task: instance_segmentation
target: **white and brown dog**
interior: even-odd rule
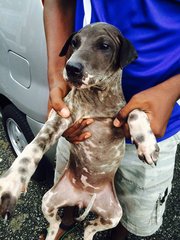
[[[122,68],[134,60],[137,56],[136,51],[128,40],[124,38],[121,34],[114,26],[103,23],[98,23],[87,26],[70,37],[62,50],[61,55],[66,55],[68,59],[64,71],[64,76],[73,88],[66,97],[65,101],[71,112],[71,116],[66,119],[60,117],[54,110],[48,120],[35,138],[16,159],[9,170],[0,178],[0,214],[4,217],[10,216],[15,206],[17,200],[22,192],[26,191],[30,179],[43,155],[60,137],[63,133],[71,124],[80,119],[93,118],[95,121],[84,130],[92,132],[92,137],[77,145],[72,145],[69,162],[59,180],[43,197],[42,208],[45,217],[48,221],[50,225],[46,239],[51,240],[55,239],[61,220],[57,218],[57,214],[58,208],[66,206],[77,206],[86,208],[84,214],[78,218],[79,221],[83,220],[90,210],[95,212],[98,217],[90,222],[85,228],[84,235],[84,240],[92,240],[96,232],[115,227],[121,219],[122,214],[122,210],[116,195],[114,184],[114,177],[121,160],[124,156],[125,144],[124,138],[121,129],[113,127],[113,120],[119,110],[123,107],[125,103],[121,87],[121,82]],[[129,114],[128,121],[130,131],[132,139],[137,146],[137,152],[141,159],[149,164],[152,164],[157,161],[159,149],[152,131],[146,114],[139,110],[134,110]]]

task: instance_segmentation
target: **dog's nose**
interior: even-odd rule
[[[81,63],[77,62],[69,62],[66,64],[66,68],[67,76],[71,78],[73,77],[74,79],[74,77],[77,78],[81,78],[83,75],[83,65]]]

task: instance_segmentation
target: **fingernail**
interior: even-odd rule
[[[88,119],[86,123],[88,125],[94,122],[94,120],[92,119]]]
[[[116,127],[120,127],[121,125],[120,121],[116,118],[113,122],[114,126]]]
[[[81,124],[83,120],[84,119],[80,119],[79,121],[78,119],[78,123]]]
[[[70,112],[68,108],[63,108],[59,113],[62,117],[66,118],[70,116]]]
[[[86,139],[90,137],[91,137],[91,133],[87,133],[84,137]]]

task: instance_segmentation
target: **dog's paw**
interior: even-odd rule
[[[11,216],[15,208],[16,204],[16,198],[9,192],[4,192],[1,194],[0,205],[0,215],[1,215],[3,219],[8,220]]]
[[[17,201],[22,192],[26,191],[25,190],[25,185],[23,179],[20,178],[16,172],[10,174],[8,170],[0,179],[0,216],[6,220],[8,220],[11,216],[15,208],[16,204]]]
[[[155,138],[142,135],[137,135],[132,141],[136,146],[139,159],[151,165],[153,164],[156,165],[159,156],[159,152],[160,150]]]
[[[129,127],[132,141],[136,146],[139,159],[151,165],[154,164],[156,165],[159,156],[159,152],[160,150],[155,137],[150,127],[150,124],[147,115],[142,111],[136,109],[132,111],[129,115],[128,122]]]

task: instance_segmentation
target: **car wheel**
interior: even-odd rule
[[[26,119],[26,115],[23,113],[12,104],[10,104],[5,106],[2,110],[2,122],[9,142],[15,155],[16,156],[17,156],[22,152],[26,145],[32,141],[34,137],[34,135],[32,132]],[[37,181],[40,181],[49,180],[48,178],[50,175],[50,171],[52,175],[52,165],[46,157],[43,157],[43,158],[40,162],[32,178]]]
[[[3,125],[6,132],[6,134],[13,150],[16,156],[17,156],[22,152],[25,147],[34,137],[34,136],[27,122],[25,115],[17,109],[14,105],[10,104],[5,107],[2,112],[3,121]]]

